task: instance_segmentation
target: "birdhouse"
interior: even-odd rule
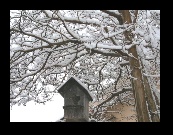
[[[63,96],[64,100],[64,107],[63,105],[64,113],[64,117],[66,120],[66,122],[85,122],[89,121],[89,101],[91,101],[93,100],[92,96],[88,90],[85,86],[85,85],[80,82],[76,77],[70,77],[65,83],[59,87],[58,92]]]

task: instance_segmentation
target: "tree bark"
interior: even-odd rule
[[[146,94],[147,99],[148,107],[150,111],[151,118],[152,122],[160,122],[160,121],[159,117],[157,113],[153,113],[156,112],[157,112],[156,104],[155,103],[153,99],[153,95],[149,85],[148,80],[146,76],[144,76],[144,82],[145,86],[144,84],[145,88]]]
[[[154,100],[155,97],[154,96],[151,89],[150,85],[149,85],[147,76],[143,76],[144,84],[146,95],[147,102],[148,104],[148,108],[150,112],[152,122],[160,122],[160,119],[157,113],[153,113],[153,112],[157,112],[156,104]],[[143,69],[144,67],[141,59],[141,65]]]
[[[132,83],[135,99],[135,104],[138,120],[138,122],[150,122],[150,120],[147,108],[146,100],[145,95],[146,97],[145,93],[143,81],[142,70],[141,72],[140,63],[138,57],[137,51],[136,50],[136,46],[133,46],[128,50],[130,55],[131,54],[136,58],[130,57],[129,58],[130,67],[132,71],[131,73],[134,78],[136,78],[137,79],[132,79]],[[133,23],[132,22],[131,17],[129,11],[127,10],[123,10],[121,11],[123,18],[123,22],[127,24]],[[126,31],[124,32],[125,40],[128,41],[128,44],[132,44],[132,33],[130,31]]]

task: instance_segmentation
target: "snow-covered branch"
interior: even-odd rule
[[[143,73],[144,76],[151,77],[160,77],[160,73],[159,75],[150,75]]]

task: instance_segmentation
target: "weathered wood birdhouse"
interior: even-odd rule
[[[71,77],[62,85],[60,87],[58,91],[64,98],[64,107],[63,105],[64,113],[64,119],[66,119],[66,122],[85,122],[89,121],[89,101],[91,101],[93,100],[91,95],[87,88],[86,88],[84,84],[83,84],[75,77]]]

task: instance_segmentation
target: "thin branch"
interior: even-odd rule
[[[34,73],[29,74],[25,76],[22,78],[15,80],[10,80],[10,82],[11,84],[22,80],[27,77],[32,76],[36,74],[42,70],[42,68],[43,70],[45,66],[48,60],[48,59],[52,53],[53,52],[49,52],[49,53],[43,65],[39,70]]]
[[[106,10],[101,10],[102,12],[107,13],[107,14],[116,18],[118,19],[116,20],[118,20],[120,25],[124,24],[123,23],[123,21],[122,16],[110,11]]]

